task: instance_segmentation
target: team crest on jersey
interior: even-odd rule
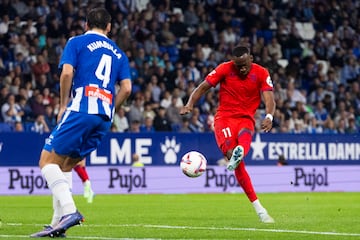
[[[251,81],[256,81],[256,75],[254,74],[250,74],[249,77]]]

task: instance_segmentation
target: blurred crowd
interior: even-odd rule
[[[211,89],[199,102],[191,115],[179,116],[179,109],[187,100],[192,90],[220,63],[230,59],[232,47],[240,43],[249,44],[255,61],[268,69],[274,83],[277,108],[274,118],[273,132],[318,134],[323,133],[360,133],[360,17],[359,13],[360,1],[352,0],[248,0],[115,0],[96,1],[86,0],[0,0],[0,131],[20,131],[49,132],[56,124],[56,117],[59,110],[59,80],[58,63],[67,39],[83,33],[88,10],[94,7],[106,7],[112,16],[112,31],[110,36],[129,57],[133,84],[133,91],[125,106],[116,115],[110,131],[117,132],[150,132],[165,131],[188,132],[208,132],[213,130],[214,115],[218,101],[218,88]],[[258,123],[264,116],[264,107],[261,105],[256,117]]]

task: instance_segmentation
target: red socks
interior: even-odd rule
[[[86,167],[83,167],[78,165],[74,167],[74,169],[77,173],[80,178],[81,178],[82,182],[84,182],[90,179],[89,178],[89,177],[85,168]]]
[[[254,189],[250,178],[245,168],[245,164],[242,160],[239,165],[235,170],[235,175],[237,179],[238,182],[246,194],[251,203],[257,199],[257,196]],[[250,132],[245,130],[240,133],[238,137],[238,145],[239,145],[243,146],[244,150],[244,156],[246,156],[249,152],[252,139],[252,136]]]
[[[257,196],[254,189],[250,178],[245,168],[245,166],[244,161],[241,161],[239,166],[235,169],[235,175],[237,179],[238,182],[246,194],[248,198],[250,201],[251,202],[255,201],[257,198]]]

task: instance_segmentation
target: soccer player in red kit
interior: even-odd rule
[[[213,71],[208,74],[203,82],[192,92],[186,105],[182,107],[180,114],[186,114],[191,112],[195,104],[200,98],[204,94],[211,88],[220,84],[219,95],[219,103],[214,122],[214,128],[216,141],[218,146],[226,158],[230,159],[227,168],[230,172],[234,170],[237,181],[243,189],[253,206],[261,221],[265,223],[274,223],[273,219],[261,204],[257,196],[244,164],[243,158],[249,152],[253,134],[255,130],[255,121],[254,116],[256,111],[260,104],[262,99],[265,103],[266,117],[262,120],[261,127],[264,132],[270,132],[272,125],[273,115],[275,111],[275,104],[273,92],[273,85],[268,71],[263,67],[253,62],[253,58],[247,46],[236,46],[233,50],[231,60],[220,64]]]

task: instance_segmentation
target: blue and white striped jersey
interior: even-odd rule
[[[71,64],[74,68],[74,74],[72,90],[73,97],[68,105],[67,109],[73,111],[91,114],[99,114],[108,116],[111,121],[114,113],[115,96],[116,94],[115,86],[116,82],[131,78],[128,58],[122,50],[110,39],[104,35],[93,31],[89,31],[82,35],[74,37],[68,40],[59,64],[60,70],[64,64]]]

